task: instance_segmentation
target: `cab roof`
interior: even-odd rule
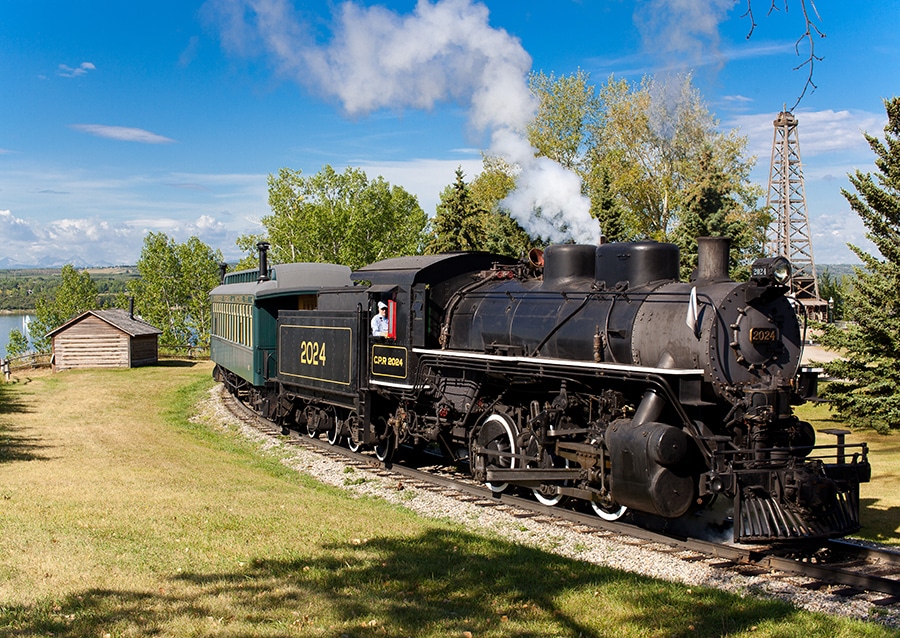
[[[369,281],[373,286],[394,284],[408,286],[419,284],[434,284],[460,274],[490,269],[496,264],[509,265],[516,264],[517,260],[505,256],[484,252],[453,252],[434,255],[407,256],[385,259],[354,271],[351,277],[354,281]]]

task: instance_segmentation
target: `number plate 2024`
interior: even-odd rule
[[[750,343],[770,343],[778,340],[778,331],[774,328],[751,328],[749,334]]]

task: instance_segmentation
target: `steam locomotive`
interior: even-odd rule
[[[213,374],[246,403],[284,428],[347,443],[351,449],[369,448],[385,463],[400,449],[434,448],[494,491],[529,490],[545,505],[578,500],[609,521],[630,512],[664,521],[698,520],[711,513],[732,525],[736,542],[794,542],[841,536],[859,530],[859,484],[871,479],[866,447],[846,445],[841,431],[833,444],[816,445],[813,427],[793,415],[791,406],[815,395],[816,371],[801,367],[802,327],[788,291],[791,264],[781,257],[756,260],[749,281],[737,283],[728,277],[728,241],[720,238],[700,238],[698,267],[690,282],[679,281],[679,249],[671,244],[652,242],[553,245],[523,261],[487,253],[463,252],[387,259],[356,270],[329,264],[267,264],[266,243],[260,243],[260,269],[229,273],[211,293]],[[369,323],[380,302],[388,305],[388,334],[372,337]]]

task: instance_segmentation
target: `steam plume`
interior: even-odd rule
[[[243,54],[255,44],[261,45],[283,71],[323,95],[338,99],[347,113],[353,116],[384,108],[428,109],[441,102],[454,101],[467,105],[469,122],[477,130],[490,132],[491,151],[518,167],[517,190],[505,202],[515,219],[531,233],[557,242],[570,238],[588,243],[598,240],[600,229],[589,213],[589,201],[581,195],[579,178],[547,158],[537,157],[525,136],[525,125],[533,118],[537,104],[526,83],[532,60],[516,37],[488,25],[489,9],[473,0],[420,0],[411,14],[401,15],[380,6],[364,7],[348,1],[338,6],[328,42],[321,46],[287,0],[212,0],[205,9],[219,22],[224,45]]]
[[[718,48],[720,42],[719,25],[727,18],[727,14],[737,5],[736,0],[708,0],[701,2],[694,0],[642,0],[635,5],[634,21],[641,33],[646,48],[656,52],[667,60],[681,60],[682,65],[692,65],[720,57]]]

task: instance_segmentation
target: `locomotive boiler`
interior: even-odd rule
[[[679,253],[675,245],[653,242],[551,245],[539,260],[519,261],[480,252],[394,258],[359,269],[350,276],[354,283],[303,291],[303,306],[286,290],[278,295],[276,352],[250,390],[259,410],[289,428],[348,442],[352,448],[372,447],[380,460],[388,461],[398,449],[435,448],[493,490],[530,489],[543,504],[584,503],[605,519],[617,519],[629,511],[664,521],[697,519],[711,513],[733,525],[734,540],[748,542],[809,540],[848,534],[859,529],[859,484],[870,478],[865,446],[846,446],[841,436],[834,444],[816,445],[814,428],[793,415],[792,406],[815,393],[815,373],[800,366],[803,337],[796,307],[787,295],[791,266],[782,257],[755,261],[749,281],[736,283],[727,276],[728,240],[702,239],[697,272],[689,282],[678,281]],[[386,337],[371,337],[367,324],[379,302],[388,304],[390,328]],[[218,358],[220,378],[234,378]],[[212,294],[227,294],[228,280]]]

